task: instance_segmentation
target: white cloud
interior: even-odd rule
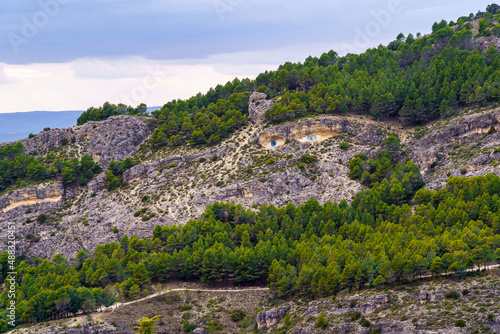
[[[0,64],[0,85],[10,84],[15,82],[15,79],[5,71],[5,66],[2,64]]]

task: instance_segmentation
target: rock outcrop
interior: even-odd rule
[[[442,293],[433,291],[428,291],[422,290],[419,296],[420,303],[423,304],[429,301],[431,302],[441,300],[443,296]]]
[[[361,127],[346,118],[335,116],[324,116],[294,123],[266,128],[258,134],[256,139],[263,147],[276,149],[278,147],[282,146],[291,141],[297,141],[303,143],[317,144],[327,139],[349,133],[356,134],[358,143],[362,145],[380,145],[385,137],[377,131],[373,131],[373,127]]]
[[[273,107],[275,103],[273,100],[267,100],[267,96],[265,93],[253,92],[249,99],[249,119],[259,124],[265,123],[265,112]]]
[[[23,206],[30,207],[39,207],[45,204],[53,204],[48,206],[57,207],[62,200],[64,192],[64,188],[60,182],[56,182],[47,185],[43,184],[35,188],[21,189],[0,198],[0,212],[5,214],[18,208]],[[47,205],[44,206],[47,208]]]
[[[259,312],[257,315],[257,324],[259,330],[265,330],[277,324],[281,319],[285,318],[286,314],[290,311],[290,306],[283,306],[276,309],[276,308],[266,311]]]
[[[111,117],[106,120],[99,122],[88,122],[81,126],[76,126],[72,128],[58,129],[43,131],[31,138],[27,138],[20,141],[24,146],[28,154],[35,155],[41,155],[47,153],[52,149],[61,147],[76,152],[78,157],[88,154],[103,167],[108,167],[110,160],[120,161],[134,154],[143,141],[149,137],[153,131],[154,119],[146,117],[141,117],[121,115]],[[1,146],[13,143],[2,143]]]
[[[449,121],[441,121],[430,125],[407,140],[404,145],[407,153],[420,168],[427,188],[432,190],[444,188],[449,176],[474,176],[485,175],[489,173],[500,175],[500,169],[495,166],[494,162],[500,160],[500,153],[497,149],[500,145],[500,111],[495,109],[458,117]]]

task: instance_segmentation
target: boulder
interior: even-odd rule
[[[257,123],[257,124],[261,124],[265,123],[265,112],[270,109],[274,106],[275,102],[271,100],[267,100],[267,96],[265,93],[255,92],[249,97],[249,119]]]
[[[264,330],[269,328],[275,325],[282,319],[283,319],[290,310],[290,306],[283,306],[278,309],[274,308],[268,311],[259,312],[257,315],[257,322],[259,330]]]
[[[430,291],[422,290],[418,298],[420,299],[421,304],[425,303],[428,301],[434,301],[442,299],[443,295],[439,292]]]

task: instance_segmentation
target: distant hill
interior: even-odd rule
[[[36,134],[43,130],[45,127],[56,128],[66,128],[76,125],[77,118],[82,114],[83,110],[74,110],[72,111],[58,111],[60,112],[46,111],[20,112],[16,113],[0,113],[0,143],[3,142],[13,141],[25,138],[31,133]],[[148,107],[148,112],[160,109],[160,107]]]

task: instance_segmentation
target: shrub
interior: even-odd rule
[[[371,329],[369,333],[370,334],[381,334],[382,332],[380,327],[374,327],[376,328]]]
[[[38,222],[36,223],[43,224],[47,222],[47,216],[44,214],[40,214],[40,216],[39,214],[36,220]]]
[[[306,164],[308,164],[315,163],[317,160],[318,159],[314,156],[310,154],[306,154],[301,156],[300,161]]]
[[[272,159],[268,159],[266,163],[267,165],[271,165],[275,163],[275,160],[271,158]]]
[[[316,323],[316,327],[318,328],[325,329],[329,326],[329,324],[324,314],[322,313],[321,313],[318,318]]]
[[[453,299],[455,300],[460,299],[460,294],[459,292],[455,290],[450,290],[452,291],[449,291],[445,293],[445,297],[449,299]]]
[[[222,187],[225,183],[224,181],[218,181],[215,185],[218,187]]]
[[[350,307],[352,308],[356,307],[357,303],[357,300],[354,299],[350,301]]]
[[[115,233],[115,234],[119,232],[117,231],[119,231],[117,227],[114,227],[113,229],[113,233]]]
[[[467,173],[467,169],[466,168],[462,168],[460,172],[461,172],[462,175],[465,175]]]
[[[365,318],[363,318],[365,317],[361,318],[359,323],[360,323],[361,326],[367,328],[371,326],[370,322]]]
[[[351,312],[349,313],[349,317],[351,321],[355,321],[361,318],[361,313],[356,311],[357,312]]]
[[[306,168],[305,167],[304,163],[299,163],[298,166],[298,168],[302,169]]]
[[[235,322],[238,322],[244,319],[245,317],[245,313],[240,309],[234,309],[236,310],[231,310],[230,313],[231,320]]]
[[[192,305],[188,304],[184,304],[179,306],[178,307],[179,311],[182,312],[188,311],[192,309],[193,307]]]
[[[341,142],[339,146],[340,148],[340,149],[344,150],[348,150],[350,146],[349,143],[348,143],[344,141],[342,142]]]
[[[497,132],[495,128],[493,126],[489,129],[488,134],[489,135],[493,134]]]
[[[183,330],[185,332],[192,332],[195,328],[196,330],[196,324],[194,323],[189,322],[187,319],[182,320]]]
[[[463,296],[467,295],[467,293],[468,295],[470,291],[468,289],[464,289],[462,292]]]
[[[465,327],[466,325],[466,324],[465,320],[461,319],[457,320],[456,320],[454,324],[456,328],[457,327]]]
[[[495,319],[495,318],[494,314],[489,313],[487,317],[488,321],[494,321]]]
[[[219,322],[216,320],[214,320],[209,323],[209,332],[220,331],[223,329],[223,325]]]
[[[30,133],[28,137],[30,139],[34,137],[35,135],[32,133]]]

